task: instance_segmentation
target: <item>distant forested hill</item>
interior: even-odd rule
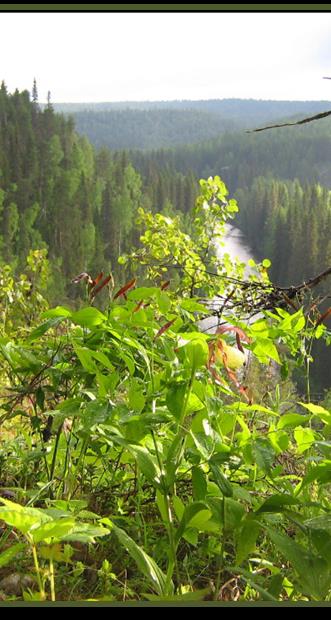
[[[79,132],[85,134],[96,147],[106,146],[112,149],[138,148],[143,149],[158,148],[195,143],[211,139],[227,131],[249,128],[284,119],[317,113],[331,108],[331,103],[327,101],[274,101],[230,99],[221,100],[141,102],[90,103],[74,104],[55,104],[55,110],[73,116]]]
[[[128,109],[126,110],[98,111],[89,110],[76,112],[73,115],[77,129],[80,133],[86,135],[91,142],[98,148],[105,146],[113,150],[133,148],[146,149],[174,146],[199,142],[206,139],[210,139],[217,135],[236,129],[236,123],[217,114],[203,111],[190,109],[186,110],[166,109],[138,110]]]
[[[303,182],[318,182],[331,187],[331,119],[325,118],[306,125],[282,128],[258,133],[248,133],[243,130],[227,133],[199,144],[185,145],[169,149],[157,149],[147,152],[132,150],[129,156],[142,173],[154,165],[161,169],[170,168],[185,174],[192,171],[198,178],[218,174],[226,181],[232,193],[240,187],[250,187],[255,177],[268,176],[281,179],[298,179]]]

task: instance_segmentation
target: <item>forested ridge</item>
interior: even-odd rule
[[[173,146],[180,144],[191,144],[210,139],[227,131],[248,129],[269,122],[321,112],[331,107],[331,103],[326,101],[268,101],[232,99],[216,100],[140,102],[86,103],[74,104],[55,104],[55,110],[73,116],[78,131],[86,135],[95,146],[106,146],[113,149],[136,148],[140,149]]]

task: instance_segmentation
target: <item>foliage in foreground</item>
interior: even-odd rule
[[[206,333],[198,322],[211,312],[203,299],[239,299],[243,266],[233,264],[228,257],[216,259],[211,248],[214,237],[222,234],[222,224],[238,210],[219,177],[201,183],[201,195],[195,208],[192,235],[181,232],[172,218],[140,212],[140,218],[145,227],[141,248],[122,260],[138,262],[147,280],[139,287],[135,278],[119,289],[113,290],[111,277],[101,281],[82,273],[91,304],[75,312],[61,306],[44,312],[42,322],[24,335],[4,334],[1,340],[3,396],[0,445],[1,518],[0,591],[15,566],[32,577],[31,588],[22,587],[24,600],[66,599],[119,600],[330,600],[330,551],[331,411],[301,398],[287,402],[283,399],[284,381],[294,364],[305,368],[308,390],[312,340],[329,336],[322,322],[300,310],[277,308],[245,325],[239,315],[228,317],[225,304],[217,311],[217,333]],[[250,277],[252,300],[259,286],[270,287],[266,271],[269,262],[264,261]],[[109,290],[110,302],[103,311],[93,305],[101,288]]]

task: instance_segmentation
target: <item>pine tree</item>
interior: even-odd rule
[[[38,107],[38,91],[37,86],[36,79],[35,77],[33,81],[32,94],[32,100],[34,107]]]
[[[54,110],[53,105],[51,101],[51,93],[52,92],[48,91],[47,96],[47,104],[46,109],[52,111]]]

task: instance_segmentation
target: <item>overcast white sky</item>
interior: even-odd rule
[[[321,79],[331,75],[331,13],[180,13],[17,13],[10,13],[0,13],[0,79],[4,79],[10,92],[17,88],[31,90],[34,76],[37,81],[40,101],[44,101],[50,89],[53,102],[196,99],[223,98],[234,97],[268,99],[331,99],[331,81]]]

